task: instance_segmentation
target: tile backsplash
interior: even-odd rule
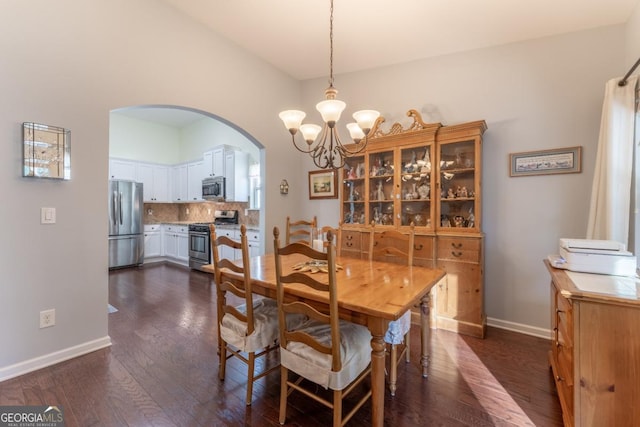
[[[214,218],[214,210],[238,210],[239,214],[239,223],[242,224],[255,226],[259,225],[259,211],[255,210],[249,210],[247,216],[245,213],[248,203],[244,202],[199,202],[195,203],[144,203],[144,215],[143,219],[144,223],[153,223],[177,221],[211,222]]]

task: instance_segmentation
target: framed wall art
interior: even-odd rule
[[[23,176],[30,177],[70,180],[70,130],[59,127],[29,122],[24,122],[23,127]]]
[[[336,170],[320,170],[316,171],[309,171],[309,199],[329,199],[338,197],[338,189],[337,185],[338,179],[338,175]]]
[[[575,173],[581,172],[581,146],[574,147],[515,153],[510,154],[510,176],[514,177],[523,176],[552,174]]]

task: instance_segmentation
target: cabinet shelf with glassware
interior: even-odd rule
[[[411,110],[406,114],[413,119],[413,124],[405,128],[396,122],[387,133],[379,128],[385,119],[379,118],[369,134],[369,141],[363,153],[347,159],[342,173],[341,212],[343,227],[342,251],[352,255],[356,253],[354,242],[366,241],[372,222],[378,228],[406,231],[413,223],[416,235],[414,262],[421,265],[441,268],[451,274],[446,281],[441,282],[434,293],[434,313],[436,327],[476,336],[484,336],[487,321],[483,309],[483,237],[481,225],[481,144],[486,125],[484,120],[448,126],[424,123],[418,111]],[[365,257],[367,249],[360,244],[360,255]],[[345,231],[349,232],[350,240],[344,239]]]

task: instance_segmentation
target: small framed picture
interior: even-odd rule
[[[338,197],[338,191],[337,187],[338,179],[338,175],[336,170],[320,170],[316,171],[309,171],[309,199],[329,199]]]
[[[510,176],[514,177],[521,176],[572,173],[577,173],[581,172],[581,146],[565,148],[515,153],[510,154]]]

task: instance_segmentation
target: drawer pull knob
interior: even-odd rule
[[[414,243],[414,250],[421,250],[423,249],[423,245],[422,244],[416,245]]]
[[[451,246],[456,249],[461,249],[462,247],[462,243],[456,243],[452,242]]]
[[[462,256],[462,252],[455,252],[453,251],[451,252],[452,256],[456,257],[460,257]]]

